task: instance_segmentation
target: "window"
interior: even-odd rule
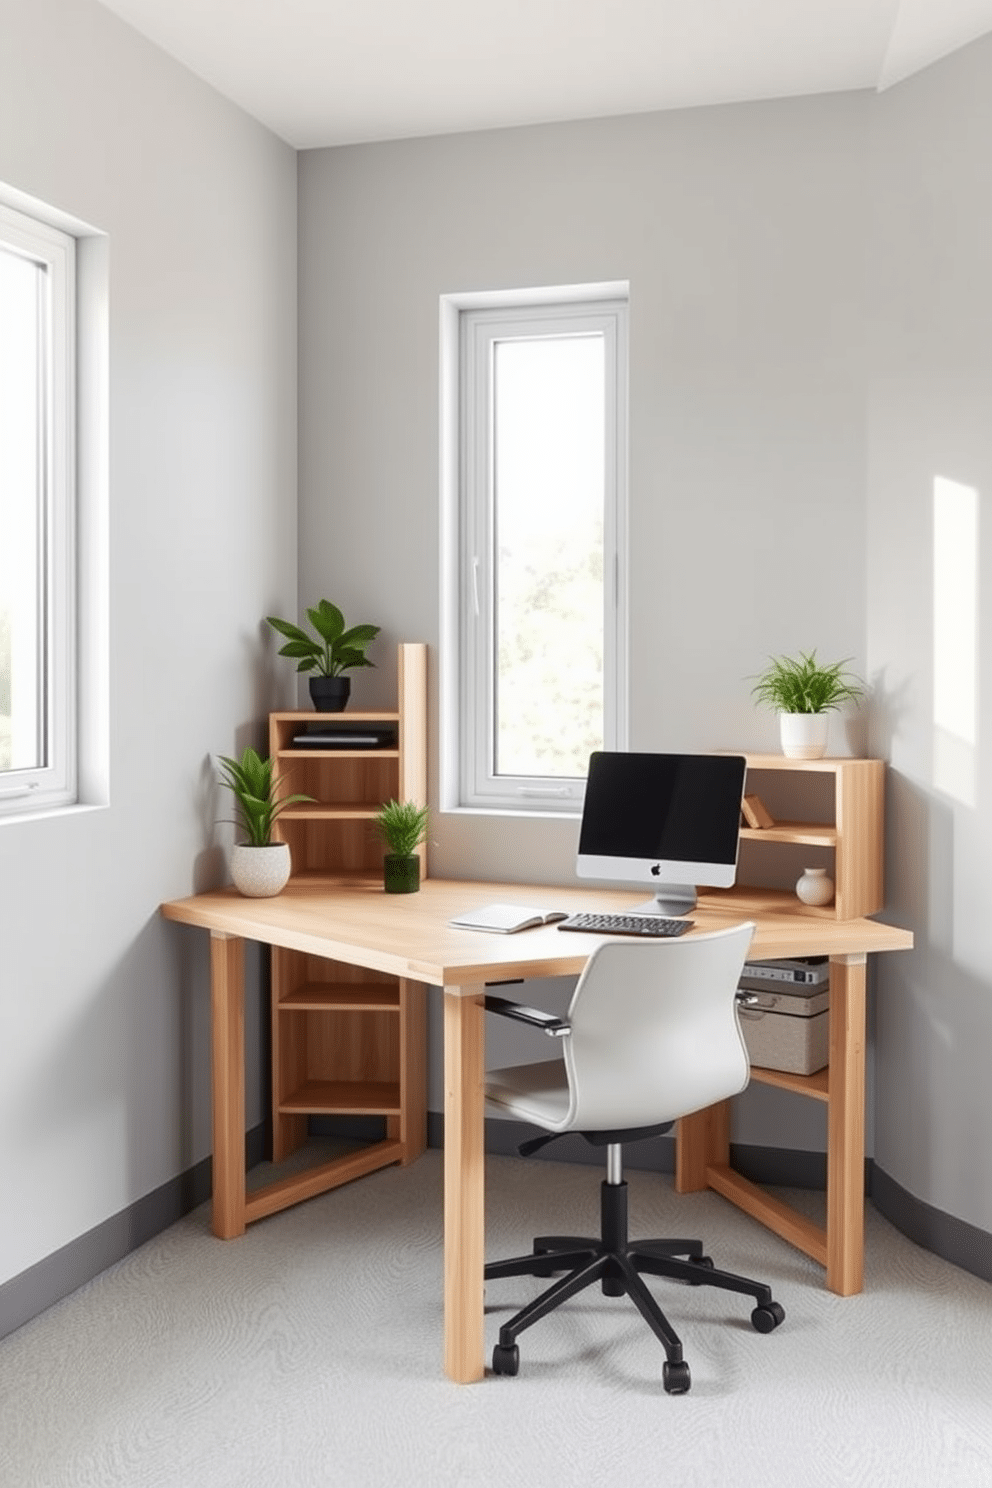
[[[75,799],[75,613],[74,490],[75,242],[68,234],[0,204],[0,604],[0,816],[29,807],[61,804]]]
[[[458,665],[453,727],[448,733],[457,764],[456,805],[512,810],[576,812],[580,807],[591,750],[622,747],[625,740],[625,628],[626,302],[614,285],[608,292],[544,292],[540,303],[533,296],[457,304],[457,431],[457,490],[452,588],[456,590]]]

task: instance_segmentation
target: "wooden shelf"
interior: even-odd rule
[[[398,986],[394,983],[375,984],[338,982],[313,982],[295,987],[280,999],[277,1005],[280,1012],[297,1011],[339,1011],[356,1010],[367,1011],[378,1010],[399,1013],[400,1005]]]
[[[283,824],[297,820],[317,820],[370,821],[374,819],[382,803],[375,804],[371,803],[361,804],[322,802],[318,803],[296,805],[285,808],[279,820]]]
[[[368,1114],[399,1115],[401,1108],[400,1082],[358,1082],[311,1080],[285,1096],[279,1103],[278,1112],[288,1114]]]
[[[746,914],[781,914],[835,920],[837,916],[834,905],[819,907],[808,906],[799,901],[795,893],[787,890],[750,886],[739,883],[728,890],[708,888],[700,892],[699,899],[702,906],[709,902],[716,909],[722,908],[721,900],[728,900],[735,910],[739,909]]]
[[[883,762],[840,756],[825,756],[818,759],[797,759],[774,753],[754,753],[744,751],[748,769],[807,773],[823,773],[836,774],[838,770],[851,766],[876,765]],[[725,751],[739,753],[742,751]]]
[[[764,1084],[823,1101],[828,1100],[829,1072],[828,1067],[810,1075],[797,1074],[751,1066],[751,1079]]]
[[[343,724],[378,722],[399,722],[401,718],[401,710],[359,710],[350,707],[336,713],[318,713],[311,709],[285,710],[272,714],[269,718],[276,719],[291,734],[291,728],[303,723],[311,723],[321,718]]]
[[[803,845],[820,846],[834,848],[837,842],[837,832],[835,827],[818,824],[810,824],[787,822],[777,822],[773,827],[758,829],[742,826],[740,833],[742,839],[773,843],[789,843]]]

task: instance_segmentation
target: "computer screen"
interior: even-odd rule
[[[746,761],[743,756],[710,754],[667,754],[599,751],[591,754],[576,866],[577,876],[652,885],[655,897],[639,909],[666,915],[685,915],[695,906],[697,886],[731,887],[735,880]]]

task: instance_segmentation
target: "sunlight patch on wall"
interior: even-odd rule
[[[978,661],[978,492],[973,488],[938,476],[934,482],[933,507],[933,595],[934,719],[933,786],[966,806],[976,806],[977,770]]]

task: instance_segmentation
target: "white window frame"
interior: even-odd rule
[[[586,778],[495,775],[495,722],[494,555],[492,545],[492,371],[494,342],[508,337],[599,333],[604,338],[607,405],[604,520],[604,749],[627,748],[627,284],[616,283],[469,296],[447,296],[442,298],[442,658],[442,807],[531,814],[577,815],[581,810]]]
[[[46,351],[43,379],[45,410],[43,477],[38,495],[43,539],[39,557],[42,599],[38,623],[44,652],[44,695],[41,702],[44,761],[38,768],[0,771],[0,819],[74,802],[77,796],[76,529],[76,239],[56,227],[0,202],[0,244],[46,267],[49,292],[45,309]]]

